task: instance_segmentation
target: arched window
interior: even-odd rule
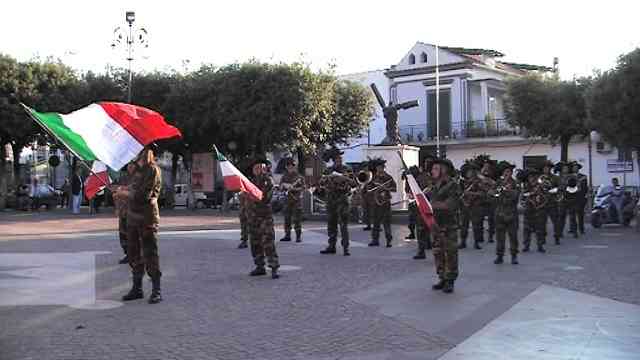
[[[426,53],[424,52],[422,52],[420,58],[421,63],[427,63],[428,61],[428,57]]]
[[[412,65],[416,63],[416,59],[414,54],[410,54],[408,61],[410,65]]]

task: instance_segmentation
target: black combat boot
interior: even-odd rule
[[[427,250],[431,250],[432,248],[432,244],[430,239],[426,241],[425,248]]]
[[[482,248],[479,243],[480,242],[475,242],[474,245],[474,249],[479,250],[483,249]]]
[[[467,248],[466,241],[462,241],[458,246],[458,249],[465,249]]]
[[[247,242],[245,241],[241,241],[237,248],[239,249],[243,249],[248,247]]]
[[[291,237],[290,234],[286,234],[282,239],[279,240],[282,242],[289,242],[291,241]]]
[[[329,246],[323,250],[320,251],[321,254],[336,254],[336,250],[335,246]]]
[[[128,257],[125,253],[125,256],[119,260],[119,264],[128,264],[129,260],[128,261]]]
[[[494,264],[503,264],[504,260],[503,262],[503,255],[497,255],[496,259],[494,260]]]
[[[296,243],[300,243],[302,240],[301,235],[301,231],[296,231]]]
[[[142,288],[142,277],[140,276],[138,277],[133,277],[133,284],[131,289],[127,294],[122,297],[122,301],[129,301],[144,298],[144,294]]]
[[[369,225],[365,225],[367,226],[363,228],[363,231],[369,231],[373,228]]]
[[[386,247],[389,248],[393,247],[392,246],[392,239],[387,239],[386,243]]]
[[[511,263],[512,265],[516,265],[519,264],[518,260],[517,255],[513,254],[515,255],[512,255],[511,259]]]
[[[560,238],[561,237],[557,236],[555,238],[555,245],[560,245]]]
[[[252,276],[259,276],[266,275],[266,270],[264,266],[256,266],[256,268],[252,271],[251,271],[249,275]]]
[[[343,255],[345,256],[349,256],[351,255],[348,248],[343,248]]]
[[[541,253],[546,253],[546,251],[543,245],[539,245],[538,248],[538,250],[537,251]]]
[[[446,281],[444,279],[440,279],[436,284],[432,285],[432,290],[440,290],[444,289]]]
[[[444,285],[443,289],[442,289],[444,293],[453,293],[454,291],[454,281],[452,280],[447,280]]]
[[[524,252],[528,252],[530,251],[530,247],[527,243],[527,245],[525,245],[522,251]]]
[[[272,271],[271,274],[271,278],[273,279],[277,279],[281,276],[278,273],[278,272],[277,268],[272,268],[271,271]]]
[[[488,243],[494,243],[494,240],[493,235],[490,235],[488,239]]]
[[[416,255],[413,256],[413,259],[417,260],[426,259],[426,255],[424,250],[419,250]]]
[[[410,233],[404,238],[406,239],[415,239],[415,226],[409,226]]]
[[[156,304],[162,301],[163,300],[161,294],[160,281],[160,277],[159,275],[152,278],[152,292],[148,301],[149,304]]]
[[[376,247],[380,245],[378,240],[373,240],[367,245],[370,247]]]

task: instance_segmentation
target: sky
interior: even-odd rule
[[[125,53],[111,49],[114,28],[125,25],[125,11],[136,11],[136,26],[147,28],[149,48],[136,54],[134,70],[196,69],[202,63],[218,65],[255,58],[262,61],[279,62],[305,61],[320,69],[334,62],[339,75],[386,68],[397,63],[417,41],[448,46],[490,48],[506,53],[505,61],[552,66],[553,57],[559,57],[561,77],[566,78],[591,74],[594,69],[606,70],[614,66],[618,56],[640,46],[640,31],[636,18],[640,11],[640,0],[581,1],[513,0],[474,1],[464,0],[451,1],[303,0],[165,1],[155,0],[65,1],[5,0],[0,7],[0,52],[24,60],[37,56],[54,56],[80,70],[103,71],[107,65],[126,66]]]

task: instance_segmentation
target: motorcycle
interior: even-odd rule
[[[634,215],[633,208],[634,202],[630,193],[624,191],[623,187],[605,186],[601,186],[598,190],[595,197],[591,214],[591,223],[594,228],[599,228],[603,225],[610,224],[621,224],[628,227]]]

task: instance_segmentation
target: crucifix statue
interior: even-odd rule
[[[398,110],[403,110],[419,106],[419,101],[417,100],[408,101],[403,103],[395,104],[390,100],[389,105],[385,106],[384,101],[375,84],[371,83],[371,88],[379,104],[383,110],[383,115],[386,121],[386,136],[379,145],[397,145],[401,143],[398,125]]]

